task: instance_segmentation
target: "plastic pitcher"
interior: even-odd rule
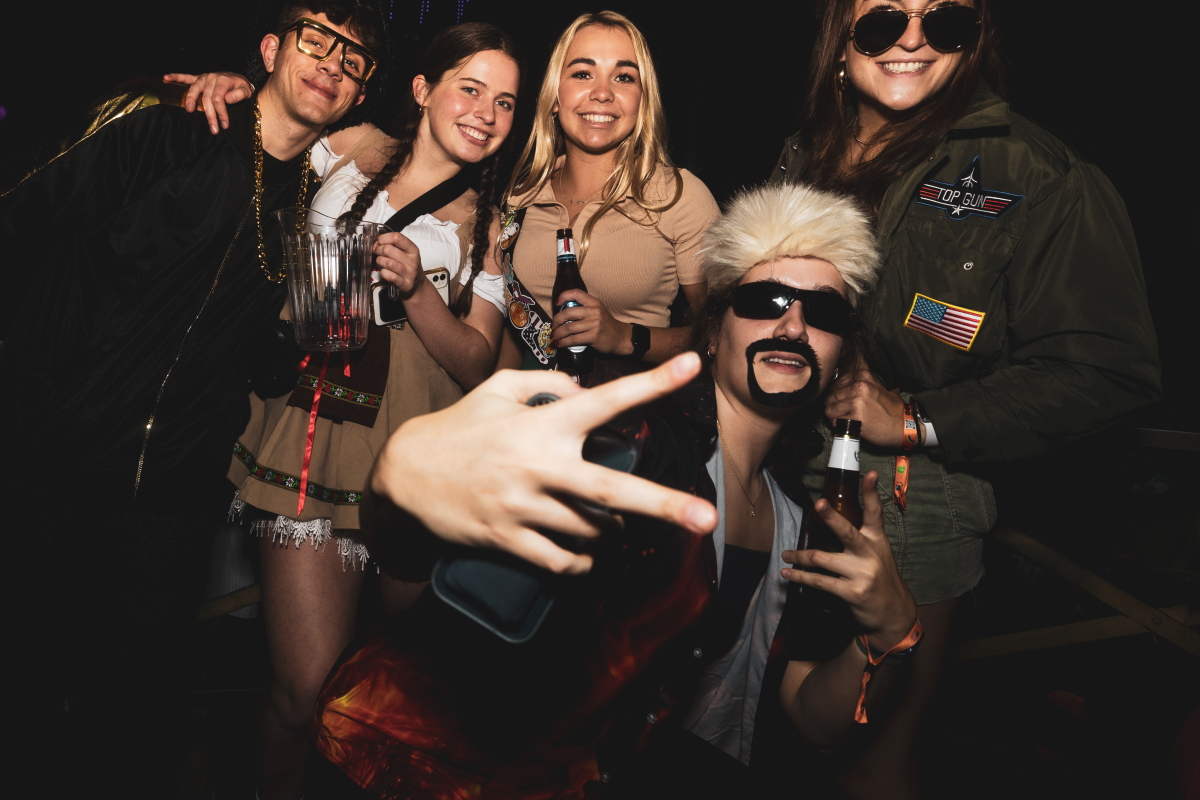
[[[378,236],[389,230],[386,226],[372,222],[338,220],[307,208],[292,208],[273,212],[280,224],[283,244],[283,260],[296,340],[301,348],[313,351],[342,351],[360,348],[365,344],[371,319],[371,275],[374,259],[372,248]]]

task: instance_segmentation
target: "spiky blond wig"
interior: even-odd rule
[[[754,266],[781,257],[807,257],[825,260],[837,269],[848,288],[848,299],[856,308],[862,295],[874,287],[881,264],[870,219],[852,198],[795,184],[781,184],[740,192],[724,214],[708,230],[703,252],[709,290],[726,288],[736,283]]]

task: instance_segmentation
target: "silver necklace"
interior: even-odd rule
[[[861,146],[866,149],[870,146],[866,143],[862,142],[857,136],[857,127],[858,117],[856,116],[852,121],[850,127],[852,138]]]
[[[585,205],[590,202],[602,191],[604,187],[603,185],[598,189],[588,198],[584,200],[576,200],[573,198],[566,196],[561,189],[561,170],[558,175],[559,181],[558,188],[559,192],[569,203],[579,205]]]

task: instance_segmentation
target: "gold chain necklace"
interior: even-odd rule
[[[759,485],[754,500],[751,499],[737,472],[733,457],[729,456],[729,462],[736,480],[741,490],[749,503],[752,517],[756,517],[756,505],[761,496],[763,485],[763,480],[761,474],[759,476]],[[718,432],[722,439],[724,438],[719,419],[718,418],[717,423]]]
[[[278,274],[272,275],[268,265],[265,249],[261,217],[261,208],[263,188],[264,151],[263,146],[261,112],[256,98],[253,105],[255,120],[255,192],[253,201],[257,228],[257,244],[260,267],[268,280],[274,283],[281,283],[287,274],[281,264]],[[296,207],[302,208],[305,206],[311,166],[311,144],[303,154],[301,185]]]

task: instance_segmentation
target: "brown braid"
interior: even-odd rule
[[[410,116],[405,108],[399,117],[401,130],[396,131],[394,149],[389,159],[383,166],[361,190],[350,209],[341,216],[343,220],[361,220],[380,192],[388,186],[400,171],[410,161],[420,121],[420,116],[415,108]],[[409,94],[405,107],[410,103],[415,107],[416,103]]]
[[[491,240],[490,234],[491,224],[495,209],[499,155],[499,151],[481,164],[480,185],[475,211],[475,225],[472,238],[471,267],[471,274],[466,284],[462,286],[451,310],[460,318],[465,318],[471,309],[474,283],[477,276],[484,268],[485,258],[489,255],[494,244]]]
[[[477,53],[490,50],[502,52],[514,60],[519,70],[519,89],[526,71],[524,58],[517,44],[509,35],[490,23],[472,22],[453,26],[437,34],[418,60],[416,74],[424,75],[431,90],[449,72]],[[400,109],[391,127],[384,132],[396,140],[395,148],[387,162],[360,191],[350,209],[342,215],[342,219],[361,220],[380,192],[393,181],[410,160],[420,124],[422,111],[411,91],[402,96]],[[496,201],[498,164],[507,144],[507,140],[494,155],[480,164],[480,185],[475,214],[476,224],[472,239],[471,273],[468,283],[461,289],[451,309],[459,316],[464,318],[470,309],[474,279],[483,268],[492,246],[489,237]]]

